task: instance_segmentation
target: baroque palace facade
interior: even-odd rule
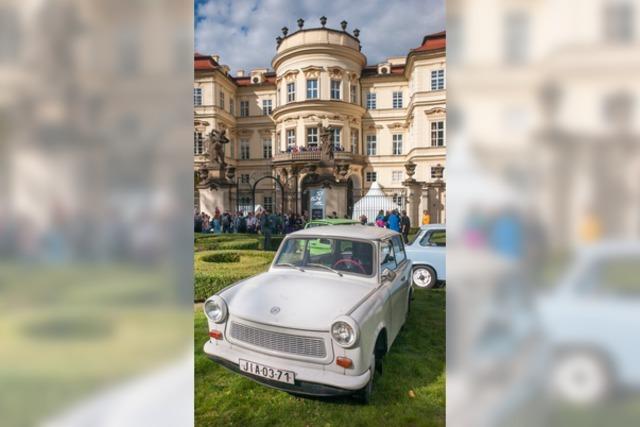
[[[341,30],[325,28],[326,18],[321,18],[321,28],[304,29],[302,20],[298,21],[299,29],[291,34],[283,27],[283,36],[277,38],[277,48],[271,66],[231,75],[227,66],[221,64],[219,58],[196,53],[194,57],[194,172],[196,209],[211,213],[217,208],[222,211],[248,210],[260,205],[272,211],[311,212],[314,203],[325,217],[335,211],[340,216],[352,216],[354,206],[376,181],[385,194],[362,200],[375,205],[377,197],[386,208],[390,199],[400,210],[406,209],[415,225],[424,209],[430,212],[432,222],[444,222],[445,189],[444,174],[446,147],[445,31],[425,36],[421,45],[404,56],[390,58],[379,64],[369,65],[361,50],[358,29],[349,34],[343,21]],[[209,135],[213,130],[224,133],[222,148],[225,161],[215,161]],[[333,145],[331,160],[322,157],[323,133]]]

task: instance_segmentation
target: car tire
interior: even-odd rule
[[[568,403],[578,405],[590,405],[605,400],[611,390],[612,380],[610,371],[603,358],[592,352],[586,351],[574,351],[557,356],[553,365],[550,385],[552,394]]]
[[[362,404],[370,404],[373,392],[373,386],[376,369],[377,363],[376,357],[374,353],[372,356],[373,359],[370,368],[371,375],[369,380],[366,386],[358,392],[356,396]]]
[[[436,286],[437,282],[437,278],[435,270],[432,267],[424,265],[421,265],[413,267],[412,272],[412,284],[418,288],[425,289],[432,289]]]

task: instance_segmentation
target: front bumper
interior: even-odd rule
[[[241,347],[224,342],[216,342],[208,341],[203,348],[209,358],[226,368],[264,385],[284,391],[313,396],[340,396],[352,394],[365,387],[369,381],[370,375],[369,369],[360,375],[347,375],[323,369],[321,365],[313,368],[309,363],[297,363],[291,360],[269,356],[241,348]],[[239,359],[244,359],[276,368],[295,372],[295,384],[275,381],[257,376],[241,371],[239,367]]]

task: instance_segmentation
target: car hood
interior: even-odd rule
[[[350,277],[346,275],[339,277],[335,273],[308,270],[301,272],[294,270],[286,271],[280,272],[272,271],[255,276],[229,289],[220,295],[227,301],[230,315],[256,322],[292,328],[312,330],[328,330],[333,320],[346,313],[373,290],[376,286],[375,282]],[[279,307],[278,313],[272,313],[273,307]]]

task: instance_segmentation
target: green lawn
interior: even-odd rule
[[[408,322],[384,361],[384,374],[376,378],[372,403],[365,406],[350,398],[321,399],[298,397],[262,386],[237,374],[228,371],[208,359],[201,350],[208,338],[207,323],[200,304],[195,306],[195,425],[270,426],[282,425],[296,426],[440,426],[445,424],[445,302],[446,294],[444,290],[421,290],[416,292]]]

